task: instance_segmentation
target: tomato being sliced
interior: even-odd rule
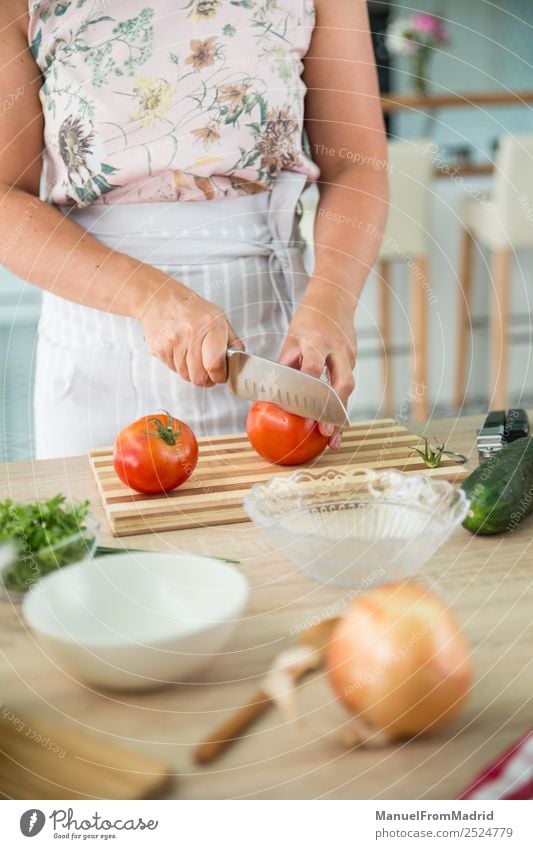
[[[166,413],[167,419],[166,423],[159,415],[145,416],[129,425],[118,434],[114,446],[113,459],[115,471],[122,482],[138,492],[147,494],[167,492],[176,488],[185,482],[195,469],[198,458],[198,444],[193,432],[185,423]]]
[[[313,459],[323,452],[329,442],[329,437],[322,435],[315,421],[286,412],[273,403],[260,401],[253,404],[247,416],[247,432],[250,443],[263,458],[273,463],[281,465],[299,465]]]

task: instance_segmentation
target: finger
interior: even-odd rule
[[[173,370],[177,372],[183,380],[190,382],[190,377],[186,361],[186,349],[181,344],[174,347],[173,356]]]
[[[176,370],[182,379],[187,382],[190,382],[190,377],[186,362],[186,358],[183,357],[179,366]]]
[[[339,429],[335,430],[332,438],[329,443],[329,448],[335,451],[340,450],[342,443],[342,433]]]
[[[332,352],[327,359],[327,367],[331,384],[339,396],[345,407],[347,407],[349,399],[355,387],[355,381],[352,367],[347,355],[342,352]]]
[[[318,378],[322,377],[326,364],[326,355],[314,346],[307,344],[302,347],[302,360],[300,368],[302,372]],[[332,437],[334,433],[334,427],[331,423],[323,422],[318,422],[319,432],[326,437]]]
[[[157,357],[163,364],[173,371],[178,371],[178,369],[176,368],[174,359],[172,358],[172,354],[165,351],[158,354]]]
[[[301,364],[301,341],[299,337],[291,333],[290,325],[284,341],[279,358],[280,363],[287,366],[299,369]]]
[[[203,339],[201,348],[203,365],[210,379],[214,383],[225,383],[227,379],[227,364],[228,330],[227,325],[224,327],[217,327],[207,332]]]
[[[332,437],[335,432],[335,428],[333,424],[325,422],[318,422],[319,431],[323,436]]]
[[[283,346],[279,359],[280,364],[299,369],[301,364],[301,351],[300,344],[288,337]]]
[[[322,376],[326,363],[326,354],[314,346],[307,343],[302,343],[302,353],[300,369],[303,373],[319,378]]]
[[[186,364],[189,374],[191,383],[196,386],[206,388],[214,385],[205,368],[202,355],[202,343],[204,337],[199,334],[190,342],[186,356]]]
[[[163,340],[158,340],[149,345],[149,352],[151,356],[158,359],[171,370],[178,371],[174,361],[172,344],[168,343],[164,343]]]
[[[350,396],[354,390],[355,384],[352,366],[347,355],[340,352],[334,352],[329,355],[327,359],[327,364],[330,382],[340,398],[345,407],[347,407]],[[336,450],[340,448],[342,440],[342,428],[334,428],[329,444],[332,449]]]

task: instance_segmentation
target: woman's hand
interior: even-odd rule
[[[324,285],[320,285],[318,291],[313,289],[313,281],[310,281],[306,293],[291,322],[280,357],[280,362],[319,378],[327,367],[330,382],[340,397],[345,406],[355,386],[353,374],[356,358],[356,346],[354,322],[354,302],[332,292],[330,286],[326,292]],[[342,436],[340,429],[321,422],[320,429],[323,434],[331,437],[330,446],[335,449],[340,447]]]
[[[231,346],[245,349],[221,309],[175,281],[171,281],[168,285],[159,288],[150,299],[139,317],[143,324],[145,338],[151,354],[159,358],[171,369],[177,372],[183,379],[201,387],[209,387],[227,380],[227,347]]]

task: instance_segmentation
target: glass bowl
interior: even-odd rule
[[[463,491],[444,481],[436,480],[422,474],[404,473],[393,470],[377,471],[364,469],[348,470],[325,469],[317,472],[300,471],[287,476],[275,477],[265,484],[255,484],[243,500],[246,513],[262,530],[272,544],[309,577],[321,582],[348,587],[362,587],[406,579],[415,574],[467,515],[469,503]]]
[[[55,570],[93,557],[98,543],[100,520],[94,514],[88,514],[83,521],[83,528],[52,546],[46,546],[36,552],[18,549],[11,543],[0,544],[0,585],[4,599],[16,603],[22,601],[27,590],[34,586],[43,576]],[[17,575],[14,581],[12,570],[17,566]]]

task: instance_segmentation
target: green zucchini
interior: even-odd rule
[[[500,533],[514,529],[522,519],[533,511],[533,437],[528,437],[517,440],[499,451],[492,457],[483,463],[466,479],[462,482],[461,486],[470,502],[470,510],[462,526],[474,533],[487,535]]]

